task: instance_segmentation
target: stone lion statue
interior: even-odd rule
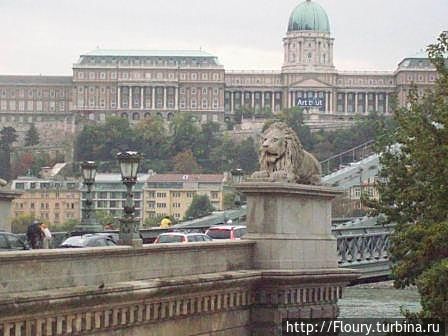
[[[252,179],[257,179],[273,181],[280,181],[303,184],[311,184],[315,185],[320,184],[321,174],[321,168],[319,163],[314,156],[304,150],[300,141],[294,131],[283,122],[275,122],[266,129],[262,135],[262,139],[259,151],[259,161],[261,170],[252,174]]]

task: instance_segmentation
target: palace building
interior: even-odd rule
[[[303,106],[308,124],[313,128],[337,127],[345,125],[358,115],[362,116],[375,111],[381,114],[391,114],[393,110],[393,97],[397,97],[397,104],[404,105],[411,86],[416,85],[421,94],[436,81],[436,70],[423,53],[404,58],[394,71],[338,71],[333,64],[334,40],[327,12],[314,0],[306,0],[293,9],[288,21],[286,34],[283,38],[283,64],[278,71],[228,71],[219,62],[218,57],[203,51],[187,51],[97,50],[83,54],[73,66],[73,76],[0,76],[0,126],[14,126],[22,136],[32,122],[36,125],[45,144],[57,144],[69,138],[60,134],[72,135],[78,126],[89,120],[100,122],[113,115],[127,118],[133,123],[150,116],[158,115],[169,121],[175,114],[189,112],[196,116],[198,122],[214,121],[222,122],[245,110],[254,114],[277,113],[283,109],[295,106]]]

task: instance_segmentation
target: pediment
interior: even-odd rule
[[[291,84],[290,87],[307,88],[328,88],[331,86],[323,82],[316,79],[306,78],[308,79],[304,79],[301,81],[294,83]]]

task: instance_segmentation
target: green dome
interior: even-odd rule
[[[290,16],[288,27],[288,32],[293,31],[316,31],[321,32],[330,33],[330,26],[328,17],[324,9],[318,4],[309,0],[301,3],[293,10]]]

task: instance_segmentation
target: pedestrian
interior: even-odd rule
[[[42,223],[40,227],[44,235],[43,236],[43,248],[46,249],[50,248],[50,244],[52,237],[52,235],[48,227],[45,223]]]
[[[42,248],[43,244],[43,240],[45,235],[42,228],[43,223],[39,220],[35,220],[28,226],[26,236],[29,244],[32,249],[38,249]]]

